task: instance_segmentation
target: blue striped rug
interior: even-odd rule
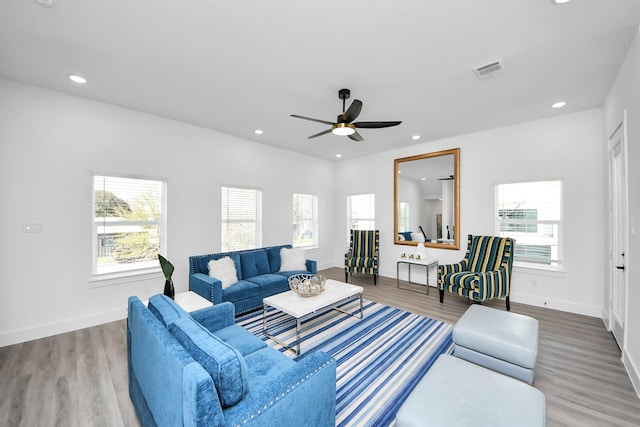
[[[303,323],[301,330],[301,355],[296,357],[292,350],[287,351],[264,335],[262,329],[262,310],[238,318],[236,322],[292,358],[300,359],[314,351],[321,350],[332,356],[337,361],[336,412],[336,426],[391,426],[397,412],[410,393],[441,353],[452,353],[453,345],[451,335],[452,325],[370,301],[364,301],[364,320],[333,311],[321,314]],[[268,313],[269,332],[280,340],[292,344],[295,339],[295,323],[291,317],[271,309]],[[358,313],[359,302],[350,302],[340,308],[351,313]]]

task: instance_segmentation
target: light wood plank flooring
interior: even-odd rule
[[[126,321],[122,320],[55,336],[0,348],[0,426],[140,426],[128,396],[126,350]],[[537,318],[540,322],[540,345],[535,384],[547,396],[548,426],[640,426],[640,403],[620,361],[620,350],[600,319],[512,303],[512,311]],[[459,296],[445,295],[445,304],[439,304],[436,288],[430,288],[430,296],[396,288],[396,280],[380,277],[375,287],[370,276],[355,276],[349,281],[365,287],[365,298],[454,324],[470,303]],[[343,269],[335,268],[320,272],[327,277],[344,281]],[[486,304],[504,309],[504,301],[495,301]],[[402,287],[410,287],[409,283],[401,282]]]

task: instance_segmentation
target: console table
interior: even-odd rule
[[[411,265],[420,265],[425,267],[426,271],[426,294],[429,295],[429,267],[434,265],[437,267],[438,263],[438,259],[432,258],[423,259],[407,258],[399,258],[397,261],[397,288],[400,288],[399,270],[401,264],[408,264],[408,282],[413,284],[424,285],[416,282],[411,282]],[[405,289],[409,290],[416,291],[414,289]]]

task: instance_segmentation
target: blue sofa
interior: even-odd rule
[[[193,312],[189,314],[164,295],[156,295],[149,299],[148,308],[135,296],[129,297],[128,308],[127,339],[129,383],[129,393],[142,426],[335,426],[336,365],[334,359],[322,352],[314,352],[296,363],[235,323],[234,306],[228,302]]]
[[[241,314],[262,307],[263,303],[262,298],[289,290],[288,279],[292,274],[306,273],[315,274],[317,270],[317,262],[312,260],[306,260],[306,270],[280,271],[281,263],[280,252],[282,248],[292,249],[292,245],[281,245],[257,249],[193,256],[189,257],[190,274],[189,279],[189,289],[215,304],[227,301],[233,303],[237,314]],[[236,268],[238,282],[223,290],[221,281],[209,276],[208,262],[212,260],[217,260],[227,257],[232,259]]]

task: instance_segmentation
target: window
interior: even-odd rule
[[[500,236],[511,237],[516,240],[516,247],[514,261],[519,265],[534,265],[544,268],[559,268],[562,263],[561,219],[562,205],[562,182],[558,180],[548,181],[502,184],[496,186],[497,214],[497,231]]]
[[[226,187],[222,187],[221,196],[222,239],[221,248],[223,252],[257,248],[262,246],[262,191],[258,189]]]
[[[158,266],[158,253],[166,253],[166,181],[115,176],[93,175],[93,244],[92,271],[93,275],[99,275],[139,270]]]
[[[313,195],[299,194],[293,193],[293,247],[309,247],[318,245],[317,197]]]
[[[410,230],[410,202],[399,202],[398,221],[398,232],[405,232]]]
[[[352,195],[348,196],[347,201],[348,226],[349,230],[347,230],[348,236],[350,236],[349,229],[371,230],[375,230],[375,194],[363,194],[361,195]]]

